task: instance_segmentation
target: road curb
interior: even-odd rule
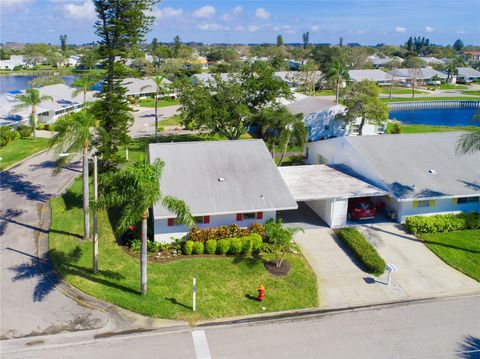
[[[7,171],[12,169],[20,165],[25,161],[30,159],[34,157],[44,153],[50,150],[51,149],[50,147],[45,149],[44,149],[21,160],[21,161],[14,164],[0,171],[1,172]]]

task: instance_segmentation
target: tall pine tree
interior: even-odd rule
[[[126,97],[126,88],[122,85],[122,81],[127,75],[126,69],[122,62],[137,46],[144,38],[145,34],[149,31],[154,19],[153,17],[148,15],[152,10],[153,5],[159,0],[94,0],[95,7],[98,19],[95,24],[96,34],[100,37],[99,44],[99,53],[106,71],[102,81],[102,89],[98,96],[100,100],[96,102],[93,110],[99,121],[100,126],[97,139],[95,144],[101,156],[101,160],[106,164],[113,162],[117,159],[116,155],[120,146],[126,145],[131,140],[128,131],[133,121],[132,111]]]

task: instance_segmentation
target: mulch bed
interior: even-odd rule
[[[266,261],[264,265],[266,269],[267,269],[269,273],[275,276],[285,276],[289,273],[291,266],[289,262],[285,260],[284,259],[282,263],[278,268],[277,266],[277,262],[279,261]]]

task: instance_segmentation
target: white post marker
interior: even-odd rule
[[[393,273],[399,272],[398,271],[398,269],[394,264],[388,263],[385,268],[388,272],[387,283],[385,284],[390,285],[391,275]]]
[[[192,289],[193,297],[193,302],[192,307],[193,311],[196,311],[196,278],[193,278],[193,291]]]
[[[129,158],[129,153],[128,148],[125,148],[125,153],[126,159],[128,162]]]

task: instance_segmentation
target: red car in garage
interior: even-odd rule
[[[370,200],[366,198],[357,198],[349,200],[347,215],[348,219],[370,219],[376,217],[376,208],[374,204]]]

